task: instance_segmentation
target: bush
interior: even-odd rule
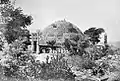
[[[9,49],[5,50],[4,54],[4,58],[2,58],[1,63],[2,63],[3,73],[5,76],[10,77],[25,79],[33,78],[35,79],[39,78],[44,80],[53,79],[61,79],[59,78],[66,79],[74,79],[75,76],[74,75],[69,67],[67,63],[67,60],[63,59],[64,55],[60,54],[61,55],[57,55],[52,57],[50,62],[48,62],[49,58],[49,57],[46,58],[46,62],[41,63],[36,61],[35,58],[30,51],[23,51],[21,42],[17,41],[15,42],[9,46]]]
[[[35,62],[35,58],[32,56],[30,51],[23,51],[23,47],[24,47],[20,41],[17,41],[15,42],[10,45],[9,44],[9,49],[4,50],[4,54],[3,57],[5,57],[1,59],[1,63],[3,70],[3,74],[8,77],[23,78],[27,77],[28,76],[25,72],[25,68],[30,65],[33,65]]]
[[[82,69],[92,69],[92,68],[97,66],[94,61],[93,61],[89,59],[85,59],[82,63]]]
[[[64,55],[55,55],[57,56],[53,56],[51,59],[50,63],[48,63],[48,59],[50,58],[45,59],[47,60],[45,64],[44,61],[41,65],[41,71],[39,75],[41,75],[39,77],[43,79],[47,79],[45,80],[52,79],[61,79],[59,78],[66,80],[66,79],[70,79],[74,80],[75,76],[71,70],[71,67],[70,69],[67,62],[68,61],[64,59],[63,56]]]

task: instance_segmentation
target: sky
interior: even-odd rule
[[[23,12],[29,15],[32,15],[33,17],[33,23],[29,28],[30,31],[35,31],[36,29],[40,29],[42,30],[49,25],[54,22],[58,20],[62,20],[65,19],[68,21],[69,21],[77,26],[83,32],[87,29],[91,27],[104,28],[108,36],[108,41],[120,41],[120,0],[16,0],[16,6],[20,6],[23,10]]]

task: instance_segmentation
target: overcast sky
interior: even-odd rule
[[[83,31],[91,27],[96,27],[100,28],[100,27],[105,29],[108,35],[108,40],[111,41],[116,41],[120,40],[120,0],[17,0],[16,3],[16,5],[22,7],[25,13],[30,14],[32,15],[34,19],[33,23],[29,28],[31,31],[35,31],[37,29],[43,29],[47,26],[51,24],[52,22],[66,18],[65,19],[67,20],[79,27],[81,31]]]

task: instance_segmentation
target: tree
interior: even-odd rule
[[[82,56],[85,52],[85,48],[89,47],[90,44],[88,39],[83,38],[82,41],[79,35],[75,35],[77,36],[74,36],[69,39],[65,39],[65,42],[63,44],[66,49],[72,54],[69,55],[78,55]]]
[[[10,0],[0,0],[0,4],[7,4],[9,1]]]
[[[94,45],[100,42],[99,37],[100,39],[100,34],[104,32],[105,32],[103,28],[98,28],[98,29],[94,27],[90,28],[83,33],[89,37],[91,38],[89,39],[92,43]]]
[[[6,24],[4,28],[5,31],[3,33],[8,43],[12,43],[13,42],[17,39],[20,37],[18,36],[23,36],[23,33],[26,29],[27,31],[27,26],[31,25],[32,23],[32,17],[30,15],[26,15],[24,14],[22,9],[19,7],[20,8],[15,8],[13,4],[10,2],[6,3],[8,4],[3,4],[5,5],[1,7],[1,15],[4,19],[4,24]]]

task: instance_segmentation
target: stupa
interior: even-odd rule
[[[66,38],[70,38],[74,36],[75,35],[79,35],[82,40],[84,36],[84,35],[80,29],[78,27],[71,23],[65,20],[59,20],[61,21],[57,21],[53,23],[48,26],[43,30],[42,34],[44,38],[44,42],[51,41],[51,40],[55,40],[57,45],[59,42],[59,44],[64,42],[65,37]]]
[[[34,41],[37,42],[33,44],[37,44],[34,46],[37,47],[39,51],[38,51],[39,53],[41,49],[43,49],[47,50],[47,48],[56,49],[60,49],[61,51],[61,47],[65,40],[66,39],[70,39],[76,36],[78,36],[81,40],[85,37],[81,30],[76,26],[73,24],[65,20],[59,20],[61,21],[57,21],[53,23],[48,26],[41,32],[40,36],[38,36],[39,32],[38,31],[38,35],[36,32],[36,37],[40,37],[40,39],[38,39],[40,40],[34,39],[38,41]],[[55,42],[54,46],[49,45],[46,43],[50,41],[55,41]],[[39,46],[36,46],[37,45]]]

